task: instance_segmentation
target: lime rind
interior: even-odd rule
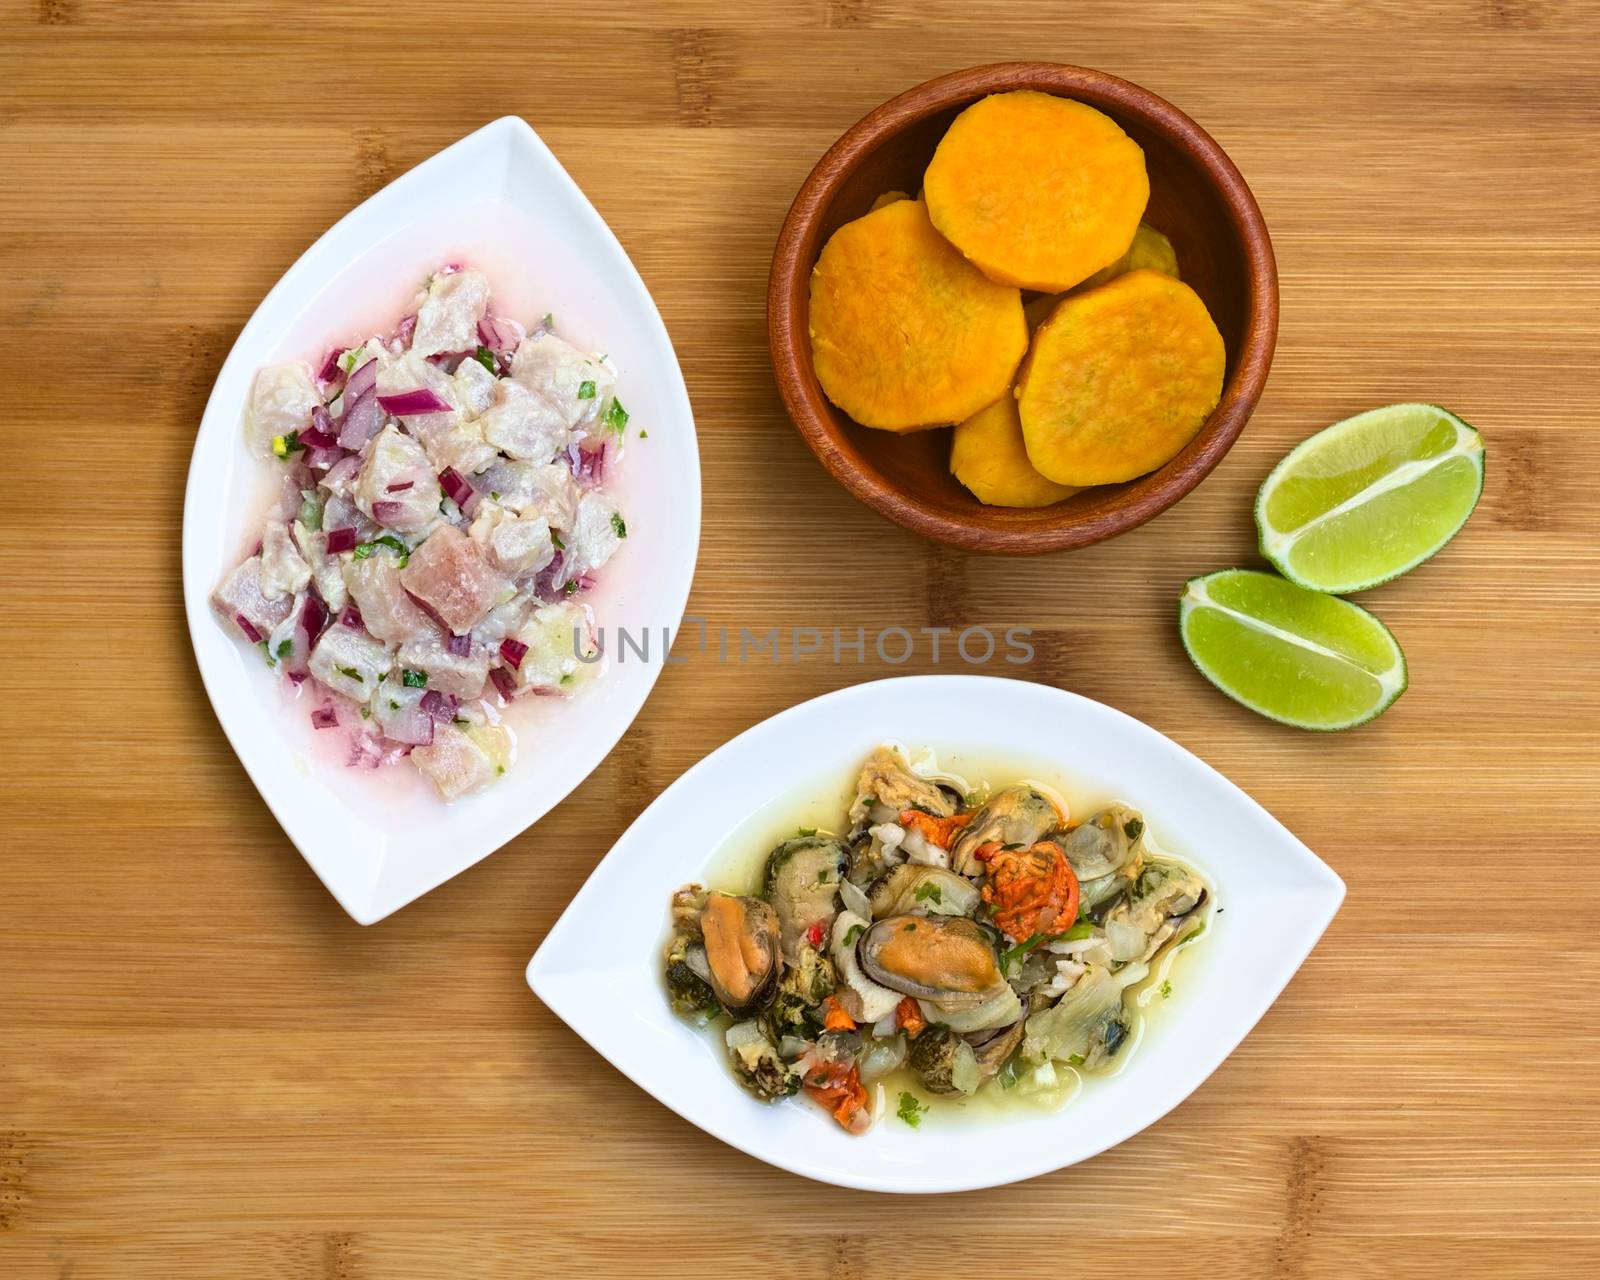
[[[1267,718],[1292,727],[1321,732],[1335,732],[1366,724],[1389,708],[1407,689],[1410,677],[1402,649],[1389,628],[1372,613],[1349,601],[1337,600],[1338,604],[1361,615],[1386,642],[1392,653],[1391,663],[1381,671],[1351,660],[1347,655],[1213,599],[1208,589],[1210,582],[1225,575],[1268,576],[1256,570],[1226,569],[1188,579],[1179,602],[1179,634],[1189,660],[1214,687],[1239,704]],[[1341,720],[1315,723],[1292,717],[1245,694],[1222,679],[1191,643],[1189,620],[1197,609],[1209,609],[1229,617],[1240,624],[1334,662],[1340,662],[1371,677],[1379,685],[1380,697],[1359,713]]]
[[[1403,575],[1434,556],[1460,532],[1482,496],[1485,474],[1485,455],[1481,435],[1471,425],[1441,406],[1424,403],[1404,403],[1371,410],[1334,424],[1306,439],[1281,460],[1260,486],[1254,509],[1261,553],[1287,579],[1309,589],[1332,595],[1368,590]],[[1421,478],[1458,458],[1466,458],[1473,468],[1476,482],[1469,502],[1465,504],[1457,521],[1440,537],[1415,556],[1380,573],[1354,580],[1332,582],[1315,580],[1295,568],[1292,551],[1308,532],[1387,493],[1418,482]],[[1418,411],[1435,413],[1453,425],[1457,438],[1448,449],[1423,459],[1407,461],[1348,498],[1286,533],[1271,526],[1266,509],[1275,489],[1284,478],[1294,473],[1300,460],[1324,448],[1341,433],[1358,431],[1377,415],[1391,416]]]

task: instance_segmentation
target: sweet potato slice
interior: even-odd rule
[[[1200,298],[1187,285],[1156,271],[1143,268],[1062,301],[1037,332],[1017,379],[1018,410],[1028,458],[1043,475],[1057,483],[1084,486],[1129,480],[1162,466],[1191,440],[1219,401],[1225,363],[1224,343]]]
[[[1148,269],[1159,271],[1176,279],[1181,279],[1176,254],[1170,241],[1165,235],[1148,224],[1141,222],[1128,249],[1117,261],[1088,277],[1078,288],[1085,289],[1098,286],[1133,270]]]
[[[1050,293],[1062,292],[1115,261],[1129,248],[1150,194],[1142,149],[1108,116],[1082,103],[1034,91],[1023,90],[989,96],[965,109],[949,127],[925,173],[924,184],[930,217],[935,227],[987,275],[1000,282]]]
[[[906,192],[897,190],[889,190],[877,195],[868,212],[875,211],[885,205],[912,198]]]
[[[1039,473],[1029,461],[1025,448],[1015,398],[1009,391],[996,402],[954,427],[949,467],[956,478],[984,504],[1007,507],[1032,508],[1048,506],[1077,492],[1076,488],[1056,484]]]
[[[1004,394],[1028,344],[1019,290],[988,280],[935,231],[921,202],[901,199],[842,226],[826,244],[811,275],[810,332],[816,373],[828,398],[863,426],[905,432],[960,421]]]

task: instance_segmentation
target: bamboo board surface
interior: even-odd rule
[[[0,1268],[6,1277],[585,1275],[832,1277],[1083,1273],[1189,1276],[1536,1276],[1600,1271],[1600,963],[1589,891],[1600,844],[1600,558],[1593,454],[1600,333],[1600,6],[1537,0],[1400,3],[919,3],[915,0],[449,6],[5,0],[0,12],[0,326],[7,358],[10,497],[0,518],[0,575],[12,726],[0,756]],[[630,735],[564,806],[486,862],[370,931],[351,924],[286,841],[226,744],[201,689],[181,615],[178,536],[192,434],[221,360],[260,296],[326,225],[399,173],[483,122],[509,112],[533,123],[615,229],[657,298],[682,360],[701,434],[706,524],[690,610],[716,627],[1030,625],[1038,655],[1020,674],[1106,701],[1172,735],[1258,798],[1345,877],[1351,894],[1324,941],[1253,1035],[1190,1101],[1142,1135],[1088,1164],[1007,1189],[928,1202],[844,1193],[767,1168],[700,1134],[617,1075],[529,995],[522,966],[593,865],[654,794],[727,737],[795,701],[867,678],[933,669],[924,646],[908,665],[691,661],[668,669]],[[1115,543],[1041,560],[990,560],[938,549],[878,519],[831,483],[784,418],[766,364],[763,301],[769,250],[794,188],[832,139],[865,111],[913,83],[965,65],[1019,57],[1072,61],[1132,78],[1186,109],[1231,152],[1261,201],[1279,256],[1284,310],[1276,363],[1259,411],[1219,470],[1175,510]],[[1173,629],[1177,591],[1191,574],[1255,560],[1250,499],[1274,461],[1317,426],[1401,398],[1441,401],[1484,431],[1488,489],[1464,534],[1423,570],[1363,597],[1406,646],[1413,686],[1380,722],[1343,736],[1304,735],[1261,720],[1218,696],[1186,663]]]

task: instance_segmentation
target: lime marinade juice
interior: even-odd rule
[[[925,1109],[918,1114],[923,1125],[980,1122],[1026,1123],[1030,1115],[1060,1108],[1082,1092],[1119,1073],[1153,1032],[1158,1034],[1162,1009],[1182,999],[1183,987],[1203,982],[1204,946],[1198,956],[1189,954],[1214,928],[1217,888],[1211,876],[1171,849],[1182,849],[1182,831],[1147,829],[1144,838],[1149,854],[1192,870],[1207,887],[1207,901],[1200,909],[1202,925],[1191,937],[1167,949],[1152,963],[1150,973],[1130,988],[1126,1001],[1132,1032],[1108,1068],[1085,1075],[1062,1063],[1055,1064],[1057,1084],[1043,1088],[1009,1089],[992,1080],[971,1097],[929,1094],[909,1066],[898,1069],[867,1085],[877,1121],[893,1121],[901,1095],[910,1094]],[[766,861],[777,844],[811,828],[824,835],[844,835],[863,759],[844,769],[816,774],[747,814],[709,853],[698,882],[713,890],[742,895],[760,895]],[[940,773],[959,775],[980,797],[1016,783],[1038,784],[1065,800],[1070,820],[1078,823],[1114,800],[1143,812],[1139,797],[1086,788],[1066,770],[1044,758],[1019,752],[944,750],[937,744],[905,743],[903,753],[914,762],[932,745]],[[732,1020],[723,1015],[705,1028],[705,1045],[724,1074],[734,1079],[722,1036]],[[811,1105],[803,1089],[797,1098]],[[818,1119],[829,1119],[819,1107]]]

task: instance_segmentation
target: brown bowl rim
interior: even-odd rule
[[[1074,549],[1118,535],[1148,521],[1184,497],[1219,463],[1245,426],[1263,391],[1275,348],[1279,308],[1275,259],[1265,220],[1245,179],[1221,146],[1189,116],[1151,91],[1107,73],[1068,64],[1045,62],[1001,62],[963,69],[916,85],[869,112],[835,141],[805,178],[785,218],[774,249],[768,288],[768,346],[778,389],[793,422],[823,465],[852,495],[881,514],[920,535],[967,550],[1029,554]],[[863,158],[908,124],[998,90],[1020,88],[1059,92],[1130,115],[1170,140],[1203,171],[1221,196],[1240,237],[1247,265],[1248,293],[1244,340],[1218,405],[1194,439],[1175,458],[1125,491],[1126,500],[1088,516],[1062,512],[1055,523],[985,527],[947,514],[863,472],[847,458],[836,439],[828,401],[800,353],[802,298],[817,254],[821,215],[838,188]]]

